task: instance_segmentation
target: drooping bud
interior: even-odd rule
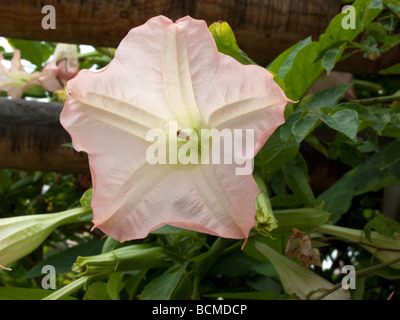
[[[255,175],[254,178],[257,183],[259,187],[259,193],[256,199],[256,223],[255,230],[261,234],[265,236],[271,237],[270,232],[278,227],[278,222],[275,217],[273,213],[269,197],[268,196],[268,191],[263,180],[258,176]]]

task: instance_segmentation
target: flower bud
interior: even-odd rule
[[[3,269],[5,265],[7,265],[27,255],[36,249],[58,226],[79,221],[79,218],[88,214],[92,211],[87,208],[77,208],[57,213],[47,214],[40,214],[12,217],[0,219],[0,265]]]
[[[69,80],[76,76],[79,71],[79,65],[78,54],[76,45],[70,44],[58,43],[54,51],[53,59],[43,68],[42,73],[39,80],[43,88],[48,91],[54,92],[59,90],[63,90],[68,80]]]
[[[256,223],[255,230],[259,233],[265,236],[271,237],[269,233],[278,227],[276,218],[274,216],[271,205],[270,200],[268,196],[267,189],[264,183],[260,177],[254,175],[254,178],[257,183],[259,187],[259,193],[256,199]]]
[[[37,72],[31,73],[26,72],[20,61],[20,51],[15,48],[13,57],[11,61],[11,68],[6,68],[1,62],[3,58],[2,54],[0,54],[0,91],[5,90],[10,97],[17,98],[21,98],[24,91],[26,89],[36,82],[41,73]]]
[[[155,247],[150,244],[137,244],[124,247],[94,256],[84,257],[78,257],[72,268],[72,270],[79,273],[79,276],[86,276],[100,274],[106,274],[114,272],[146,269],[158,266],[167,257],[162,247]]]

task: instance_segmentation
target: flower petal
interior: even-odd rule
[[[191,72],[191,81],[182,81],[182,83],[191,83],[196,104],[207,127],[221,130],[225,128],[234,129],[254,129],[256,142],[254,156],[261,148],[277,127],[284,122],[284,111],[286,104],[290,101],[279,86],[273,80],[273,75],[262,67],[254,65],[243,65],[231,57],[218,52],[213,38],[204,21],[194,20],[188,16],[177,21],[179,39],[178,43],[185,46],[187,52],[182,48],[178,51],[187,59],[182,59],[181,64],[187,65]]]
[[[116,213],[108,216],[107,220],[101,221],[96,213],[96,201],[93,207],[95,215],[94,224],[102,231],[121,242],[128,240],[147,237],[148,233],[166,224],[223,237],[239,239],[246,238],[255,223],[255,211],[254,204],[258,189],[251,175],[243,176],[236,176],[232,170],[235,166],[223,165],[202,165],[186,170],[177,170],[167,165],[154,167],[144,164],[140,173],[136,172],[127,185],[122,189],[127,190],[126,194],[121,191],[113,203],[118,207],[109,208]],[[242,188],[246,188],[245,195]]]

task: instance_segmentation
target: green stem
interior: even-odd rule
[[[364,105],[371,105],[377,103],[389,103],[395,101],[400,100],[400,93],[397,93],[392,95],[386,96],[378,97],[362,99],[353,99],[349,101],[354,102]]]
[[[366,268],[356,272],[356,277],[359,277],[370,274],[393,264],[400,262],[400,258],[396,258],[396,259],[391,260],[384,263]],[[338,283],[333,287],[329,290],[321,295],[315,300],[321,300],[330,294],[334,292],[342,287],[342,282]]]
[[[43,299],[44,300],[59,300],[64,298],[75,292],[85,285],[88,278],[87,276],[83,276],[85,277],[81,277],[67,285],[56,291]]]
[[[236,243],[225,249],[223,251],[221,255],[224,255],[229,253],[241,247],[243,243],[243,241],[237,241]]]
[[[113,52],[110,48],[100,47],[95,47],[96,51],[111,58],[115,57]]]
[[[91,213],[92,213],[92,209],[91,208],[83,207],[77,207],[79,208],[75,208],[65,211],[58,213],[61,215],[65,213],[66,217],[59,221],[59,225],[69,224],[70,223],[86,221],[88,219],[81,219],[87,216]]]
[[[90,57],[100,57],[101,55],[100,53],[94,50],[94,51],[87,52],[78,54],[78,59],[84,59]]]
[[[194,278],[193,287],[192,300],[200,300],[199,289],[200,281],[200,277],[198,273],[196,273]]]
[[[369,81],[354,79],[353,82],[354,86],[362,89],[366,89],[373,92],[378,93],[381,89],[382,91],[382,85],[377,84]]]
[[[206,252],[199,255],[192,259],[192,262],[195,262],[196,264],[195,268],[191,271],[194,271],[194,285],[192,297],[193,300],[199,299],[199,286],[202,278],[209,270],[223,253],[224,250],[235,240],[222,238],[218,238],[213,244],[210,250]]]

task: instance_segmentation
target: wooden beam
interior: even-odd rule
[[[234,1],[220,0],[107,0],[50,0],[46,1],[30,0],[0,0],[0,36],[15,38],[86,44],[97,46],[116,47],[131,28],[143,24],[150,18],[161,14],[175,20],[186,15],[205,20],[209,24],[221,20],[227,21],[232,27],[237,37],[239,45],[249,56],[262,65],[266,65],[286,49],[297,42],[311,35],[315,41],[325,30],[332,18],[341,11],[343,5],[341,0],[238,0]],[[364,73],[377,72],[379,68],[389,66],[400,59],[400,45],[377,61],[370,61],[359,56],[353,57],[338,66],[338,70]],[[56,11],[56,29],[43,30],[42,24],[45,14],[40,11],[44,5],[53,5]]]
[[[69,147],[63,146],[63,144],[71,142],[69,134],[64,130],[59,121],[59,117],[63,104],[54,102],[46,103],[16,99],[12,99],[0,98],[0,168],[47,171],[51,171],[75,173],[88,173],[89,169],[87,157],[83,152],[79,153]]]

